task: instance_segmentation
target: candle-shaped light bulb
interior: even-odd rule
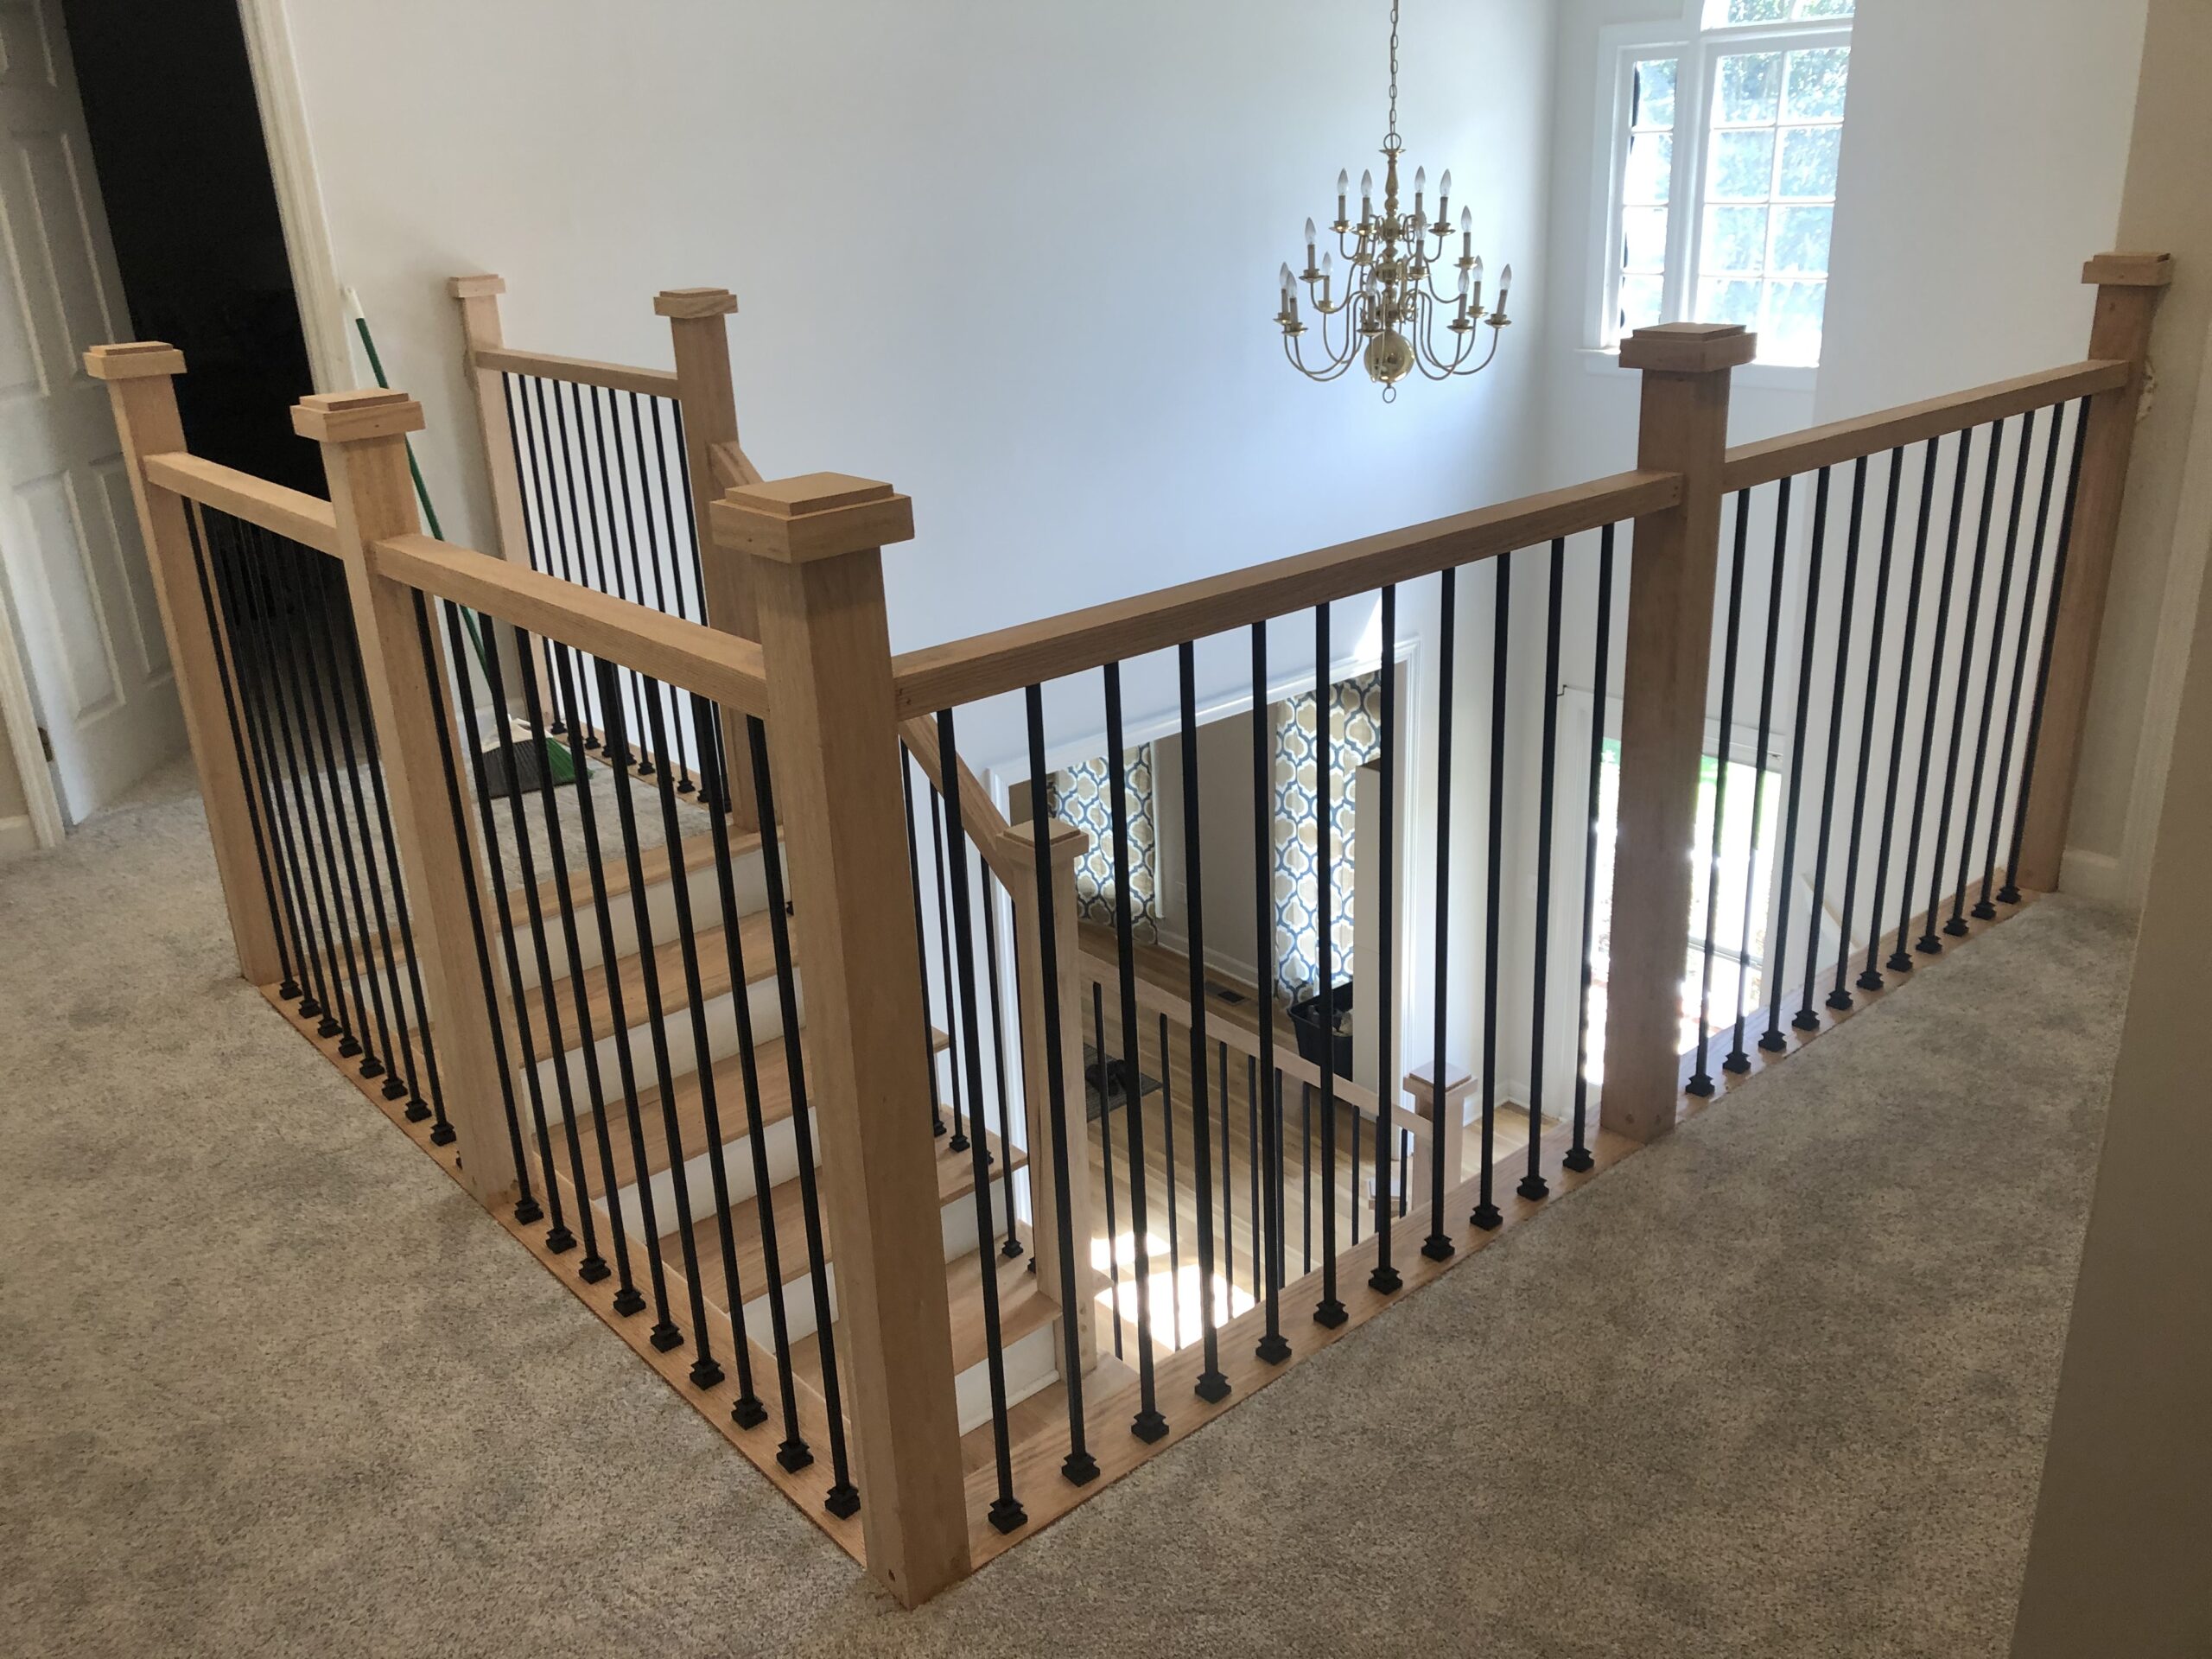
[[[1448,210],[1448,202],[1452,191],[1452,173],[1447,168],[1441,175],[1439,185],[1439,213],[1440,220]]]
[[[1321,279],[1321,296],[1324,304],[1329,300],[1332,270],[1332,255],[1325,249],[1321,252],[1319,267]]]
[[[1509,264],[1503,269],[1501,275],[1495,315],[1501,316],[1504,315],[1510,289],[1513,280],[1512,266]]]
[[[1459,219],[1459,226],[1463,240],[1462,259],[1471,257],[1471,209],[1464,207]]]
[[[1468,272],[1471,280],[1469,295],[1471,305],[1477,314],[1480,315],[1482,289],[1484,272],[1483,259],[1478,256],[1473,259]]]
[[[1279,275],[1281,291],[1287,308],[1294,295],[1294,278],[1290,265],[1286,262],[1281,265]]]
[[[1423,202],[1426,192],[1426,176],[1425,167],[1417,167],[1414,177],[1414,216],[1417,223],[1421,219],[1423,213]]]
[[[1370,205],[1372,195],[1372,169],[1363,169],[1361,180],[1360,191],[1363,205],[1363,219],[1370,216]]]
[[[1317,228],[1314,221],[1310,216],[1305,222],[1305,240],[1306,253],[1306,266],[1308,270],[1313,270],[1315,264],[1315,251],[1317,238]]]

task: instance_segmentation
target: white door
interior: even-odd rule
[[[0,561],[66,812],[80,821],[186,745],[182,721],[150,573],[147,567],[105,387],[83,372],[85,349],[131,336],[60,19],[41,0],[0,0]]]

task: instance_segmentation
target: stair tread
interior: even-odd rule
[[[684,969],[681,937],[658,941],[651,955],[658,979],[658,1010],[664,1017],[689,1007],[690,989]],[[775,977],[771,916],[763,909],[739,918],[739,940],[748,984]],[[719,925],[695,930],[701,996],[709,1000],[732,989],[732,976],[723,928]],[[645,1023],[650,1008],[645,989],[645,952],[621,957],[613,966],[626,1023],[633,1027]],[[594,1041],[612,1034],[615,1023],[607,965],[601,963],[585,971],[581,981],[590,1016],[589,1039]],[[556,1022],[547,1018],[547,986],[538,986],[524,994],[535,1058],[543,1060],[553,1055],[550,1041]],[[558,997],[554,1008],[563,1047],[574,1049],[585,1039],[579,1032],[575,993],[569,976],[557,976],[550,989]],[[558,930],[557,918],[547,916],[548,930]]]
[[[1058,1316],[1058,1307],[1029,1270],[1031,1254],[1007,1259],[995,1246],[988,1252],[995,1269],[1001,1352],[1051,1322]],[[945,1264],[955,1376],[984,1363],[988,1356],[987,1332],[982,1294],[981,1263],[985,1252],[971,1251]],[[818,1388],[822,1380],[818,1332],[791,1344],[793,1371]]]
[[[770,1189],[780,1274],[786,1285],[805,1280],[810,1269],[801,1185],[796,1175]],[[730,1213],[739,1284],[748,1300],[763,1294],[768,1282],[758,1198],[750,1198],[731,1205]],[[722,1284],[720,1219],[713,1206],[711,1189],[695,1182],[690,1189],[696,1219],[690,1235],[705,1285],[719,1289]],[[934,1141],[940,1206],[974,1192],[971,1152],[950,1153],[944,1137]],[[672,1227],[659,1241],[664,1260],[681,1270],[682,1243],[679,1228]],[[995,1159],[994,1176],[1007,1169],[996,1136],[986,1142]],[[1026,1153],[1014,1148],[1011,1170],[1026,1166]],[[825,1224],[823,1249],[825,1261],[835,1256]]]
[[[785,1039],[757,1040],[753,1052],[763,1128],[788,1118],[793,1103]],[[726,1143],[748,1133],[742,1058],[734,1054],[716,1062],[711,1070],[720,1126]],[[681,1145],[695,1158],[707,1147],[704,1084],[695,1069],[674,1079],[672,1096]],[[647,1176],[663,1173],[672,1161],[659,1089],[656,1083],[640,1088],[638,1105]],[[617,1154],[618,1177],[626,1184],[635,1179],[626,1111],[617,1103],[609,1109],[609,1129]],[[588,1112],[579,1115],[579,1129],[587,1138],[596,1135],[594,1116]],[[601,1173],[594,1166],[591,1172],[593,1196],[604,1196]],[[933,1044],[939,1052],[950,1045],[946,1033],[936,1031]]]

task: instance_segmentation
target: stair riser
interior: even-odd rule
[[[639,1091],[657,1088],[658,1077],[650,1025],[638,1023],[626,1033],[611,1033],[595,1045],[603,1088],[610,1096],[620,1095],[620,1046],[626,1041]],[[727,992],[705,1002],[709,1061],[732,1057],[739,1052],[734,997]],[[747,990],[755,1043],[765,1043],[784,1036],[778,983],[772,977],[753,981]],[[698,1066],[690,1009],[679,1008],[664,1017],[671,1078],[684,1077]],[[572,1048],[568,1054],[569,1078],[580,1109],[588,1109],[586,1073],[580,1048]],[[556,1061],[550,1058],[537,1065],[550,1112],[557,1109]],[[799,998],[804,1024],[804,986],[799,987]]]
[[[772,1185],[779,1185],[797,1176],[799,1166],[796,1123],[788,1117],[764,1127],[762,1136]],[[722,1161],[733,1202],[742,1202],[756,1195],[750,1135],[741,1135],[725,1143]],[[712,1198],[712,1161],[703,1151],[685,1161],[684,1176],[696,1212],[703,1211]],[[657,1218],[671,1228],[676,1215],[674,1172],[664,1169],[650,1183]],[[744,1121],[742,1100],[722,1099],[720,1105],[724,1123]],[[639,1188],[633,1184],[622,1189],[621,1199],[626,1217],[642,1214],[638,1200]]]
[[[1041,1389],[1058,1380],[1059,1337],[1057,1319],[1027,1333],[1006,1347],[1002,1357],[1007,1403],[1010,1408]],[[988,1362],[971,1366],[956,1376],[955,1389],[961,1433],[964,1434],[991,1421],[991,1404]]]
[[[596,911],[589,901],[588,877],[580,871],[572,871],[578,951],[583,970],[599,966],[603,960]],[[720,883],[710,865],[689,873],[687,895],[693,927],[702,931],[722,925]],[[760,852],[755,848],[732,858],[737,915],[747,916],[763,909],[767,900]],[[651,937],[658,945],[677,938],[677,905],[673,880],[664,879],[648,887],[647,905]],[[609,898],[609,920],[618,959],[636,953],[639,948],[634,903],[626,893]],[[525,985],[534,988],[540,982],[534,931],[525,902],[513,912],[514,938],[522,977]],[[541,914],[548,952],[556,978],[565,977],[569,961],[564,931],[557,907]]]

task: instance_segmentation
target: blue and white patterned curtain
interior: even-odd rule
[[[1315,695],[1307,693],[1277,704],[1272,775],[1274,795],[1274,984],[1279,994],[1287,1000],[1304,998],[1318,989],[1318,885],[1314,827],[1319,784]],[[1330,810],[1332,879],[1332,933],[1334,961],[1339,968],[1350,959],[1353,944],[1352,884],[1355,809],[1352,773],[1380,752],[1381,683],[1379,673],[1336,683],[1329,711],[1329,738],[1334,758]]]
[[[1102,757],[1052,774],[1047,808],[1054,817],[1084,830],[1090,837],[1090,849],[1076,868],[1077,895],[1083,921],[1111,927],[1116,922],[1112,782],[1107,760]],[[1125,756],[1125,794],[1129,825],[1130,903],[1134,937],[1146,943],[1158,943],[1157,814],[1153,747],[1147,743]]]

